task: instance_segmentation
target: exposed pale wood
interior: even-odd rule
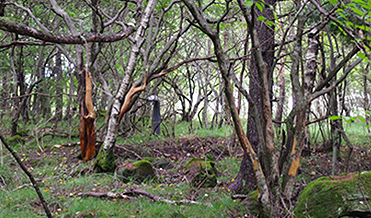
[[[134,84],[130,89],[127,94],[126,93],[125,99],[120,111],[119,118],[119,122],[120,122],[123,116],[127,111],[130,105],[131,100],[135,93],[141,92],[145,90],[146,86],[146,83],[147,77],[145,74],[144,78],[143,85],[137,88],[138,84]]]

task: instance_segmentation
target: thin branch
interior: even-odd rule
[[[330,71],[328,76],[327,76],[323,82],[316,87],[315,92],[317,92],[324,88],[335,76],[346,63],[348,63],[351,58],[356,54],[357,54],[359,50],[360,50],[358,46],[354,46],[354,47],[348,54],[334,69]]]
[[[212,57],[201,57],[189,59],[183,61],[174,66],[162,71],[163,72],[157,73],[159,74],[154,74],[150,77],[149,81],[152,81],[154,79],[162,76],[177,69],[183,65],[188,63],[197,61],[206,60],[213,62],[216,62],[216,60],[212,58],[215,58],[215,56],[210,56]]]
[[[333,90],[339,84],[344,81],[353,68],[359,64],[362,60],[363,59],[359,58],[348,67],[344,72],[341,77],[328,87],[325,89],[320,90],[313,93],[312,94],[308,100],[307,104],[308,103],[312,102],[312,101],[320,96],[329,92]]]
[[[26,41],[13,41],[8,43],[2,44],[1,43],[0,48],[8,48],[12,46],[19,45],[24,45],[31,46],[29,45],[41,46],[50,45],[54,45],[53,43],[43,42]]]
[[[47,29],[35,16],[31,11],[30,9],[23,6],[19,5],[18,4],[14,2],[10,2],[10,4],[12,4],[19,8],[21,8],[21,9],[26,11],[29,15],[37,24],[44,32],[50,33],[50,30]]]
[[[102,25],[105,27],[106,27],[110,25],[116,21],[124,10],[126,9],[127,5],[128,4],[124,4],[119,10],[116,15],[107,22]]]
[[[2,142],[15,159],[16,161],[29,178],[40,200],[42,204],[47,217],[52,218],[52,215],[42,194],[39,188],[38,184],[31,173],[30,173],[20,159],[17,154],[9,145],[3,136],[0,133],[0,138]]]

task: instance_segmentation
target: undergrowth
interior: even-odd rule
[[[35,135],[29,133],[24,144],[13,144],[12,148],[17,152],[40,185],[40,189],[55,217],[195,217],[236,217],[249,216],[245,205],[239,201],[233,200],[227,186],[238,173],[242,156],[230,151],[237,148],[226,145],[227,149],[218,147],[218,151],[229,152],[229,155],[219,155],[216,160],[218,173],[218,187],[198,189],[190,186],[186,178],[174,182],[173,177],[168,175],[181,172],[180,167],[192,156],[200,157],[200,150],[195,150],[193,154],[184,153],[185,159],[181,160],[172,160],[170,155],[169,159],[176,167],[168,169],[167,173],[161,172],[157,181],[148,181],[141,183],[134,182],[124,183],[115,174],[101,173],[97,174],[92,171],[93,162],[84,163],[76,159],[80,149],[78,145],[66,147],[65,144],[79,141],[77,123],[71,128],[65,123],[60,123],[57,128],[67,130],[69,134],[76,137],[59,137],[48,134],[35,141]],[[1,152],[0,167],[0,217],[45,217],[42,206],[29,180],[8,152],[4,148]],[[233,134],[233,129],[230,125],[212,129],[201,128],[197,123],[193,124],[183,122],[175,125],[175,139],[198,137],[215,137],[227,139]],[[132,189],[139,189],[170,200],[193,200],[199,202],[199,205],[181,204],[173,204],[153,201],[147,197],[133,196],[124,199],[120,198],[94,197],[82,197],[80,193],[91,192],[105,192],[122,193]],[[133,131],[130,137],[118,137],[116,144],[138,143],[131,148],[139,147],[150,141],[165,141],[170,139],[166,137],[152,135],[149,125],[138,131]],[[356,123],[343,125],[353,144],[364,144],[369,146],[369,140],[364,127]],[[316,168],[309,169],[299,176],[301,180],[309,181],[320,175],[321,165]],[[314,156],[302,161],[303,166],[317,165],[318,161],[328,162],[325,155],[320,156]],[[43,121],[39,123],[38,130],[53,127]],[[311,135],[320,135],[318,128],[311,128]],[[31,130],[36,126],[21,126],[22,129]],[[201,139],[197,149],[202,149],[204,143]],[[152,150],[141,147],[151,155]]]

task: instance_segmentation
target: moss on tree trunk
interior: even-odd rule
[[[96,158],[94,165],[94,171],[97,172],[114,172],[116,168],[115,158],[113,150],[113,147],[109,148],[106,152],[104,149],[104,146],[102,145],[100,150]]]

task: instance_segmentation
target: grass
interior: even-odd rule
[[[66,138],[46,136],[41,140],[45,151],[41,151],[31,136],[24,145],[17,144],[13,146],[28,168],[39,182],[41,190],[55,217],[72,217],[76,216],[93,217],[231,217],[241,217],[247,214],[246,206],[237,201],[231,199],[231,194],[224,185],[229,183],[238,174],[241,158],[225,157],[217,161],[217,168],[220,173],[218,180],[222,185],[214,188],[198,189],[193,188],[185,181],[176,183],[164,173],[159,177],[159,181],[155,182],[148,181],[140,184],[132,182],[124,183],[113,174],[97,174],[87,170],[92,167],[92,162],[84,163],[80,161],[68,161],[67,156],[78,154],[79,146],[73,147],[53,148],[54,145],[70,142],[77,142],[79,138],[73,138],[68,142]],[[0,167],[0,217],[45,217],[44,211],[36,194],[28,179],[7,151],[3,150],[1,154],[3,161]],[[186,199],[199,201],[200,205],[181,204],[181,205],[156,202],[146,197],[132,197],[128,199],[118,199],[91,197],[80,197],[79,193],[91,191],[121,193],[134,188],[140,189],[167,199],[178,200]],[[183,122],[175,125],[176,138],[187,137],[196,135],[203,137],[219,137],[226,138],[233,133],[232,127],[226,126],[213,129],[204,129],[196,124],[192,126],[193,132],[188,131],[191,124]],[[347,134],[354,144],[365,143],[369,141],[366,129],[359,123],[343,124]],[[117,144],[128,143],[142,143],[153,140],[167,140],[161,136],[152,136],[150,128],[145,128],[141,132],[137,131],[129,138],[118,137]],[[179,172],[179,168],[173,168],[168,171],[174,175]],[[313,128],[313,133],[318,133],[318,129]],[[77,134],[77,129],[73,129],[73,134]],[[66,127],[62,123],[60,127]],[[184,162],[180,161],[179,166]]]
[[[343,122],[343,127],[346,134],[352,144],[369,144],[370,142],[370,138],[368,134],[366,124],[363,122],[355,121],[357,122],[349,123]],[[324,141],[329,141],[331,138],[331,132],[330,125],[327,123],[323,123],[321,124],[321,129],[319,128],[318,124],[315,124],[308,126],[311,137],[311,143],[321,143]],[[345,145],[346,142],[343,139],[341,143]]]
[[[17,144],[12,146],[17,152],[40,185],[40,189],[55,217],[72,217],[76,216],[93,217],[228,217],[232,214],[246,215],[246,210],[240,202],[230,198],[230,193],[223,186],[198,190],[190,186],[186,182],[172,183],[169,178],[163,177],[157,182],[149,182],[138,184],[132,182],[124,183],[113,174],[98,174],[85,170],[92,166],[93,162],[84,163],[80,161],[67,161],[68,155],[79,153],[79,146],[56,148],[52,146],[67,143],[66,138],[45,136],[42,141],[44,151],[40,150],[35,141],[30,137],[25,144]],[[1,212],[0,217],[45,217],[42,206],[28,178],[22,171],[7,151],[3,150],[2,157],[5,161],[0,167],[0,208]],[[92,197],[80,197],[79,193],[91,191],[121,193],[134,188],[140,189],[167,199],[179,200],[184,199],[199,201],[200,205],[181,204],[181,205],[156,202],[146,197],[132,197],[128,199],[115,199]],[[194,133],[189,134],[187,123],[181,123],[176,127],[179,131],[177,137],[200,134],[205,136],[226,137],[233,131],[228,127],[211,130],[203,130],[196,126]],[[223,174],[219,179],[222,183],[227,182],[238,173],[240,160],[228,158],[218,161],[219,169]],[[137,133],[130,142],[144,142],[149,139],[158,140],[166,140],[162,137],[150,137],[150,130],[146,130],[142,133]],[[117,143],[129,142],[127,140],[119,138]],[[72,142],[76,142],[79,138],[72,138]],[[177,169],[172,169],[172,173],[176,173]]]
[[[206,189],[198,192],[198,201],[203,204],[212,203],[211,207],[204,205],[179,205],[156,202],[144,197],[134,198],[128,200],[87,197],[79,197],[78,193],[96,190],[104,192],[110,191],[119,193],[132,188],[139,188],[159,196],[172,199],[192,199],[191,195],[193,188],[184,183],[172,184],[141,184],[137,185],[131,184],[125,184],[116,179],[112,174],[91,174],[83,176],[68,176],[70,170],[78,168],[82,169],[89,164],[75,163],[77,164],[71,168],[60,164],[62,157],[55,158],[51,157],[44,157],[41,161],[50,163],[54,159],[54,166],[58,166],[57,169],[50,164],[44,167],[38,162],[38,169],[32,170],[35,177],[43,179],[40,183],[40,188],[46,200],[53,209],[54,206],[54,215],[57,217],[71,217],[79,214],[83,212],[98,217],[227,217],[231,210],[243,211],[242,205],[235,201],[231,200],[229,193],[223,188]],[[10,165],[1,167],[1,175],[6,175],[7,185],[0,193],[0,205],[2,212],[1,217],[40,217],[44,215],[37,196],[32,186],[27,185],[29,182],[23,173],[18,171],[17,167],[12,163]],[[12,173],[9,171],[17,171]]]
[[[354,122],[349,124],[345,123],[344,124],[344,129],[351,143],[356,144],[369,144],[370,142],[370,137],[369,137],[366,125],[364,122]]]

